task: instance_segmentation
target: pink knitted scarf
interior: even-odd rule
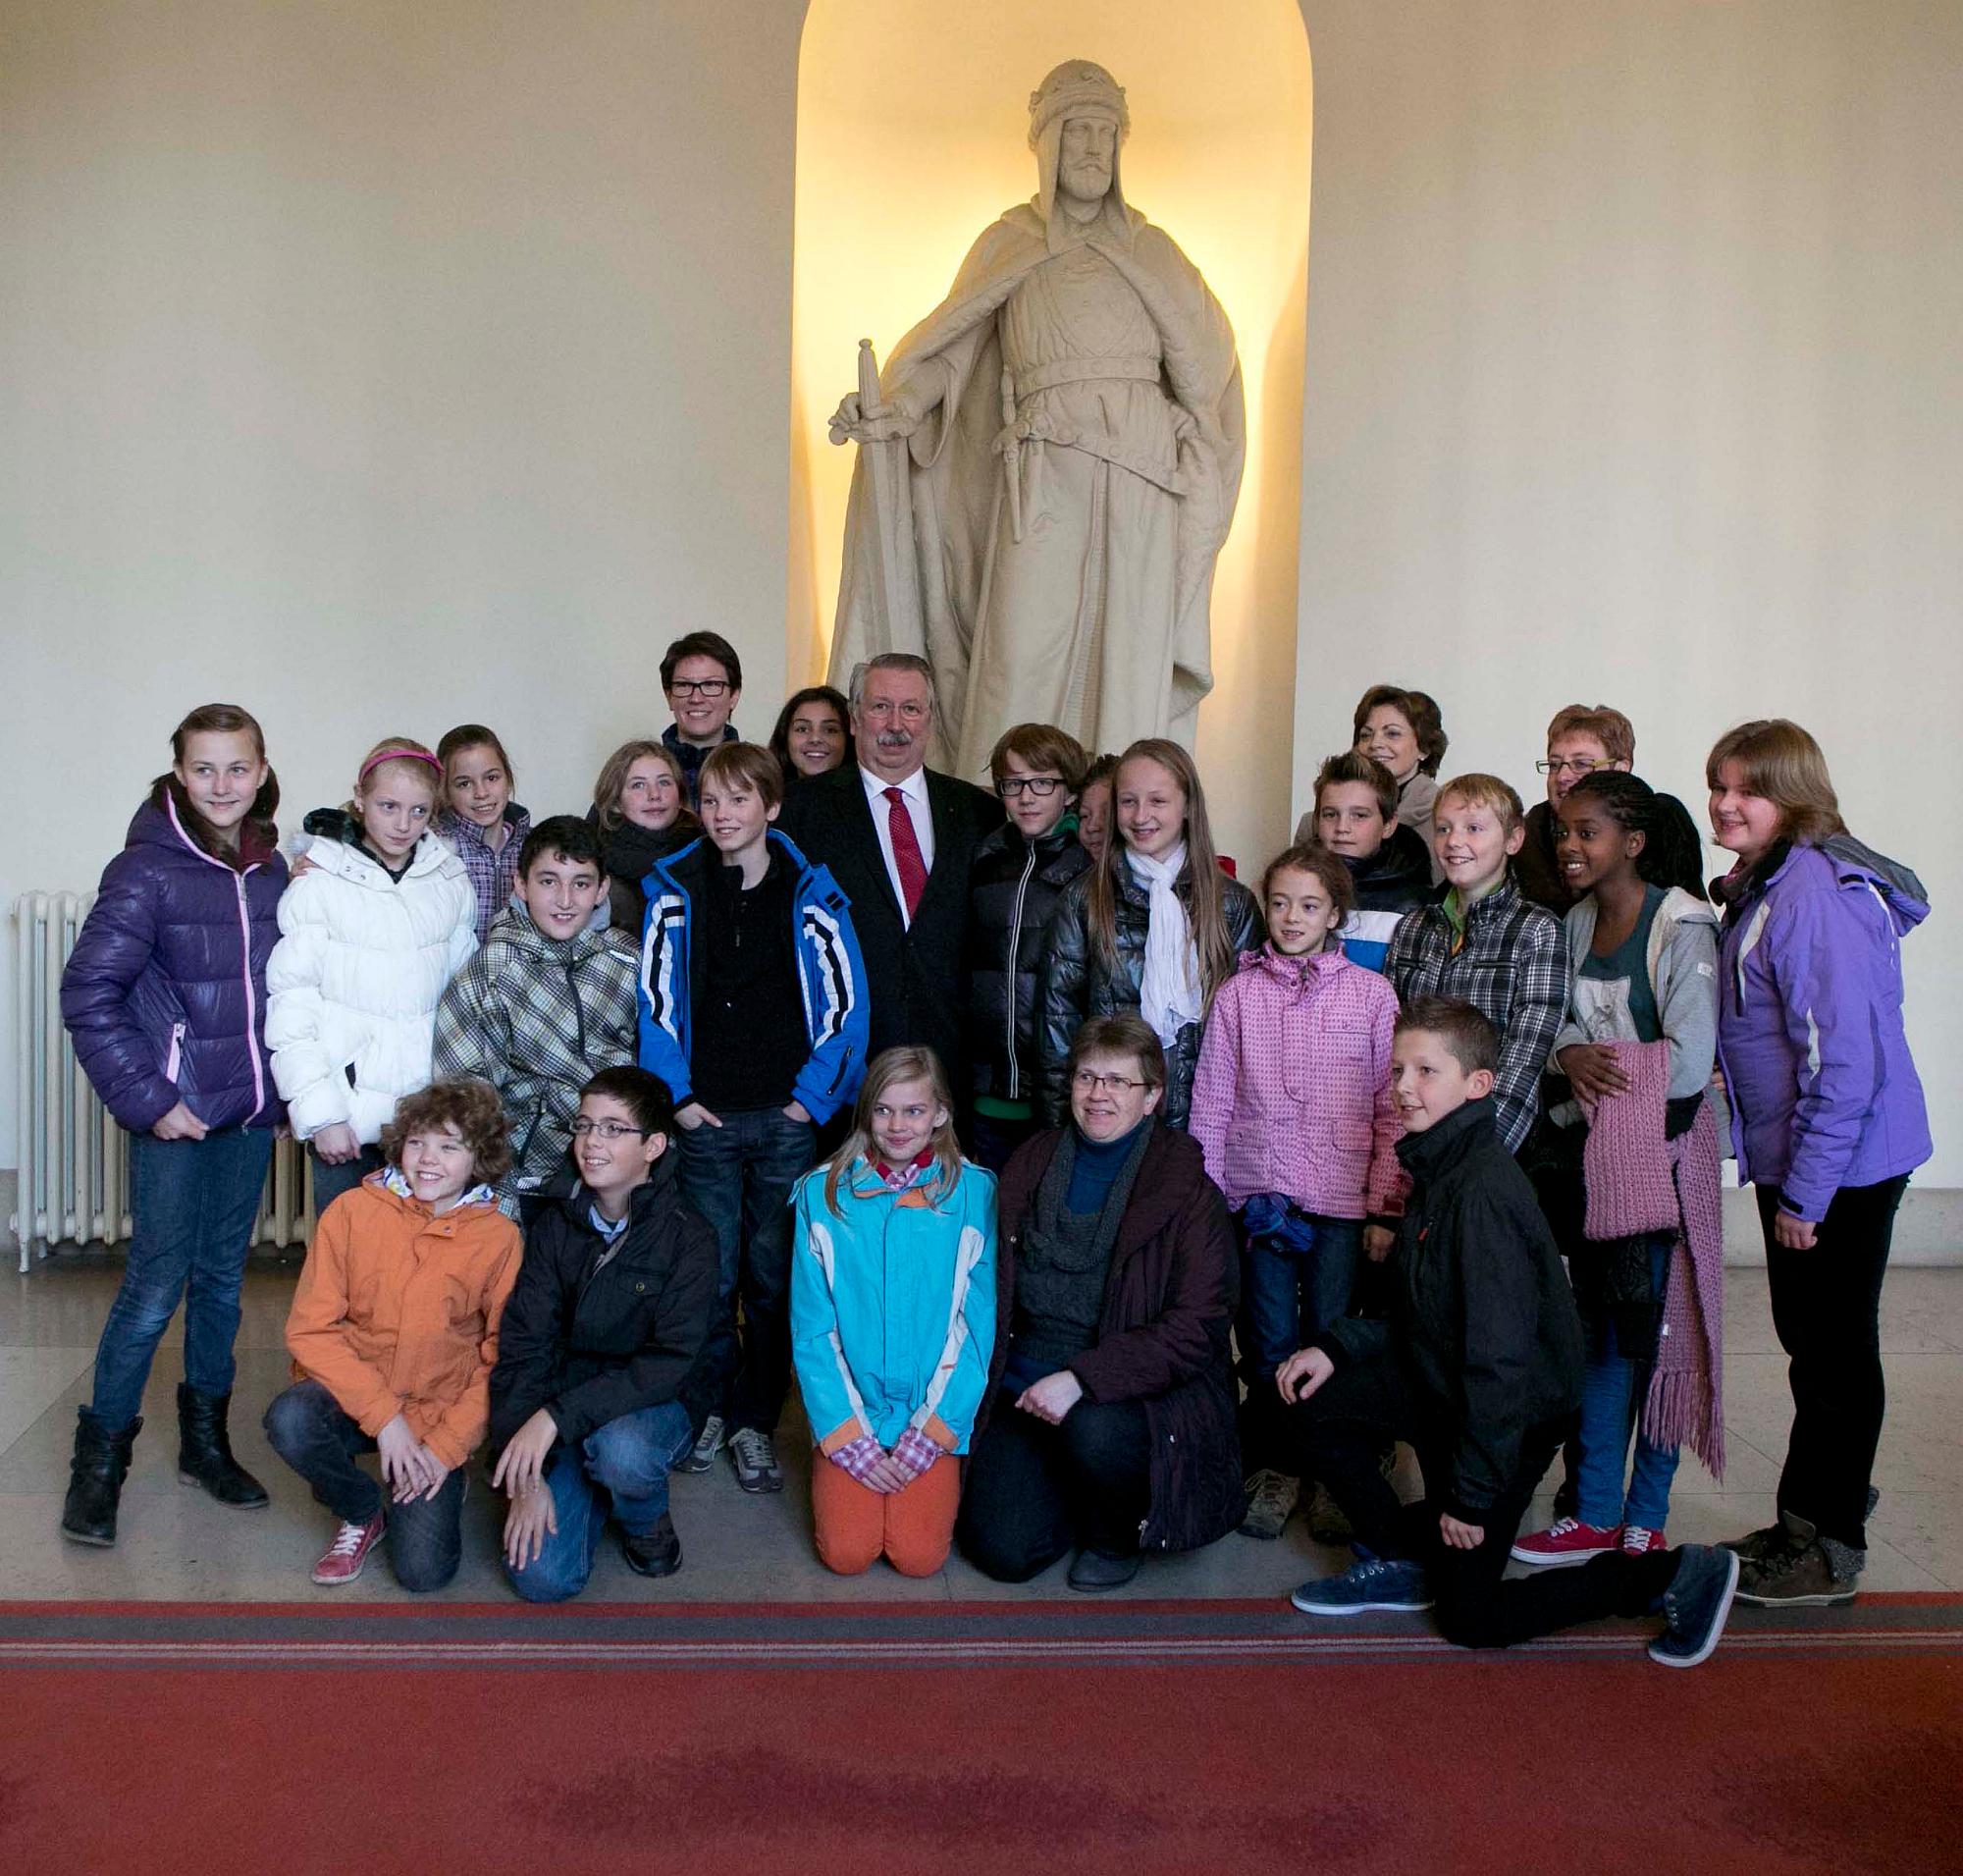
[[[1724,1465],[1722,1395],[1723,1252],[1719,1140],[1711,1103],[1702,1102],[1692,1128],[1672,1142],[1666,1138],[1665,1111],[1670,1070],[1670,1044],[1621,1042],[1609,1045],[1631,1084],[1627,1092],[1595,1103],[1582,1161],[1587,1200],[1584,1231],[1591,1240],[1674,1231],[1668,1268],[1654,1367],[1643,1412],[1643,1432],[1657,1446],[1690,1446],[1714,1476],[1722,1480]]]

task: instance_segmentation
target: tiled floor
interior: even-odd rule
[[[280,1337],[295,1270],[256,1266],[248,1280],[239,1348],[235,1442],[241,1459],[269,1484],[275,1502],[265,1512],[229,1512],[176,1479],[173,1391],[182,1367],[175,1330],[156,1363],[115,1549],[95,1551],[63,1542],[56,1532],[77,1406],[87,1398],[94,1343],[120,1268],[107,1258],[69,1256],[0,1281],[0,1599],[303,1600],[332,1597],[306,1580],[329,1531],[328,1517],[265,1445],[257,1415],[290,1375]],[[1869,1589],[1963,1589],[1963,1268],[1895,1270],[1884,1293],[1883,1327],[1891,1401],[1875,1479],[1883,1496],[1870,1529]],[[727,1470],[674,1483],[674,1513],[686,1553],[683,1572],[659,1585],[631,1576],[609,1541],[589,1593],[603,1600],[906,1600],[1063,1594],[1061,1566],[1026,1589],[992,1584],[957,1560],[935,1579],[909,1581],[881,1565],[859,1580],[833,1578],[813,1555],[801,1428],[787,1426],[780,1442],[789,1478],[781,1497],[746,1498]],[[1729,1471],[1722,1489],[1686,1455],[1675,1488],[1670,1533],[1673,1540],[1715,1540],[1769,1522],[1788,1416],[1783,1363],[1770,1322],[1763,1272],[1736,1268],[1727,1277],[1726,1389]],[[1281,1597],[1296,1583],[1348,1561],[1311,1543],[1299,1519],[1277,1544],[1231,1537],[1195,1555],[1151,1561],[1127,1593],[1145,1597]],[[465,1511],[466,1559],[450,1598],[496,1601],[508,1595],[495,1558],[499,1507],[475,1479]],[[366,1600],[398,1596],[386,1567],[372,1565],[353,1593]]]

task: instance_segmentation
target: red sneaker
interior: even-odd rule
[[[335,1586],[352,1582],[360,1574],[369,1553],[382,1536],[386,1524],[386,1513],[379,1511],[365,1524],[342,1523],[332,1543],[313,1568],[311,1579],[315,1584]]]
[[[1638,1556],[1666,1550],[1670,1547],[1662,1529],[1653,1530],[1637,1525],[1624,1525],[1620,1534],[1619,1547],[1624,1555]]]
[[[1532,1567],[1555,1567],[1581,1564],[1598,1555],[1613,1552],[1618,1546],[1619,1528],[1593,1527],[1570,1517],[1560,1519],[1544,1530],[1520,1538],[1512,1546],[1511,1557]]]

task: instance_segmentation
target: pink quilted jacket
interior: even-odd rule
[[[1284,958],[1267,946],[1242,955],[1236,975],[1220,989],[1207,1018],[1192,1098],[1190,1132],[1201,1144],[1207,1171],[1236,1209],[1257,1192],[1281,1192],[1309,1214],[1350,1219],[1400,1214],[1405,1181],[1393,1149],[1403,1130],[1391,1095],[1391,1045],[1398,1000],[1386,979],[1331,950],[1306,958]]]

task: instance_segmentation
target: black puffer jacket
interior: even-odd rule
[[[1047,926],[1066,885],[1089,869],[1091,859],[1076,838],[1075,820],[1067,819],[1032,844],[1012,823],[994,831],[978,847],[970,884],[968,1042],[973,1093],[1007,1100],[1035,1100],[1039,1077],[1037,1019],[1038,975]]]
[[[1422,1133],[1406,1133],[1396,1151],[1413,1182],[1389,1264],[1392,1298],[1389,1321],[1347,1318],[1325,1329],[1321,1344],[1339,1366],[1388,1349],[1453,1445],[1451,1476],[1425,1482],[1430,1502],[1467,1523],[1479,1524],[1517,1473],[1522,1436],[1529,1427],[1570,1415],[1578,1408],[1583,1346],[1579,1317],[1563,1262],[1529,1181],[1499,1139],[1493,1101],[1487,1098],[1466,1102]]]
[[[582,1185],[539,1215],[527,1235],[523,1261],[501,1324],[499,1355],[490,1382],[490,1441],[495,1454],[541,1407],[550,1412],[565,1444],[573,1446],[615,1418],[674,1399],[704,1343],[717,1287],[717,1246],[712,1227],[680,1199],[676,1155],[671,1150],[655,1166],[652,1178],[632,1193],[627,1228],[616,1252],[602,1264],[608,1243],[590,1222],[592,1197]]]
[[[1041,1022],[1039,1106],[1044,1125],[1061,1126],[1070,1116],[1065,1065],[1076,1029],[1091,1017],[1140,1010],[1149,914],[1149,894],[1127,867],[1121,869],[1114,964],[1107,964],[1090,938],[1088,922],[1088,872],[1065,887],[1050,925],[1039,981]],[[1192,1083],[1198,1057],[1203,1025],[1187,1024],[1167,1053],[1167,1087],[1158,1112],[1167,1125],[1182,1129],[1187,1125]],[[1231,951],[1237,956],[1260,943],[1261,924],[1255,896],[1237,881],[1222,877],[1222,906]],[[1181,899],[1190,904],[1190,866],[1176,885]]]

